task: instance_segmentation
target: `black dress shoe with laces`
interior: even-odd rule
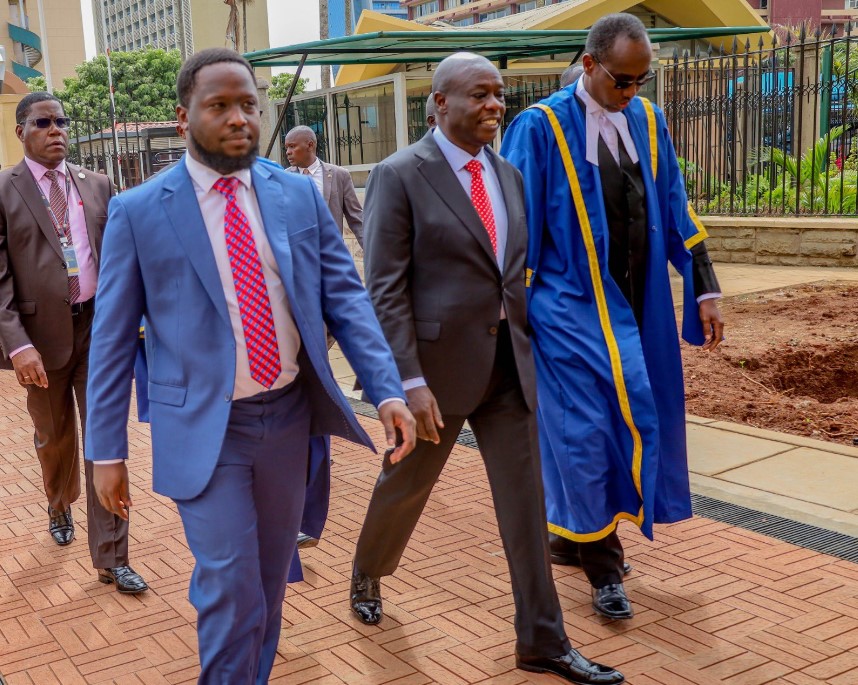
[[[318,546],[319,540],[311,536],[300,531],[297,538],[297,545],[298,549],[306,549]]]
[[[593,597],[592,606],[597,613],[607,618],[618,620],[631,619],[634,614],[631,604],[626,594],[622,583],[610,584],[600,588],[593,588],[592,593]]]
[[[583,567],[582,566],[577,543],[552,533],[549,533],[549,537],[550,555],[552,564],[559,565],[573,566],[579,568]],[[623,562],[623,575],[628,575],[632,570],[632,566],[627,562]]]
[[[368,625],[378,624],[383,616],[382,602],[380,590],[380,580],[369,576],[354,568],[350,586],[350,604],[352,610],[362,622]]]
[[[615,669],[589,660],[574,649],[570,649],[569,653],[556,657],[526,657],[516,654],[516,664],[517,668],[527,671],[539,673],[552,673],[570,682],[582,685],[618,685],[625,682],[624,676]]]
[[[70,544],[75,536],[74,525],[70,508],[65,512],[60,512],[48,506],[49,522],[49,531],[54,540],[57,545],[64,546]]]
[[[117,567],[98,570],[98,577],[99,581],[106,584],[115,583],[117,587],[118,592],[124,594],[137,594],[148,590],[148,586],[139,574],[134,571],[131,567],[126,565]]]

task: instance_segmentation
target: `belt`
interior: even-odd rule
[[[94,298],[90,298],[90,299],[83,302],[76,302],[71,304],[70,307],[72,316],[76,316],[80,314],[94,309]]]

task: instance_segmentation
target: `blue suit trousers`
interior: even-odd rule
[[[200,495],[190,500],[175,500],[196,562],[190,585],[190,599],[198,614],[198,634],[201,669],[198,685],[262,685],[268,681],[278,644],[289,563],[294,555],[304,503],[308,466],[310,415],[309,403],[299,380],[284,389],[233,402],[223,446],[211,481]]]

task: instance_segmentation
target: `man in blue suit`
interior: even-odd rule
[[[95,487],[101,503],[124,518],[131,503],[126,465],[128,403],[139,323],[145,315],[154,490],[175,500],[195,562],[189,595],[197,611],[202,684],[257,685],[268,681],[278,642],[287,569],[294,553],[309,475],[327,474],[327,465],[308,457],[310,436],[336,435],[373,448],[335,382],[327,360],[325,326],[335,336],[378,410],[391,446],[398,428],[403,438],[391,457],[397,462],[414,447],[415,423],[406,406],[396,366],[338,229],[311,179],[277,172],[256,162],[260,116],[252,67],[233,51],[212,48],[193,55],[182,67],[177,82],[179,124],[185,127],[189,153],[183,163],[148,183],[114,199],[109,208],[91,349],[90,404],[86,456],[94,461]]]

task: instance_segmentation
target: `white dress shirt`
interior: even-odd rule
[[[314,161],[306,170],[312,178],[320,194],[324,196],[323,187],[324,182],[323,179],[323,167],[320,159],[317,156]],[[305,168],[299,168],[300,173],[305,173]]]
[[[245,338],[225,239],[224,218],[227,199],[213,186],[223,175],[185,154],[184,159],[191,178],[211,245],[226,300],[228,312],[236,343],[236,371],[233,398],[237,400],[269,390],[251,378]],[[237,204],[248,220],[260,258],[270,301],[281,362],[281,373],[270,390],[283,388],[294,380],[298,372],[297,356],[301,345],[300,335],[292,317],[291,308],[274,255],[265,232],[249,168],[229,175],[239,179],[236,194]]]
[[[620,159],[618,139],[622,139],[623,144],[632,162],[637,163],[639,159],[638,153],[628,127],[628,121],[622,112],[609,112],[593,99],[587,91],[584,82],[585,78],[580,78],[577,83],[576,90],[576,96],[585,104],[586,136],[586,160],[598,167],[598,140],[601,136],[615,160],[619,163]]]

